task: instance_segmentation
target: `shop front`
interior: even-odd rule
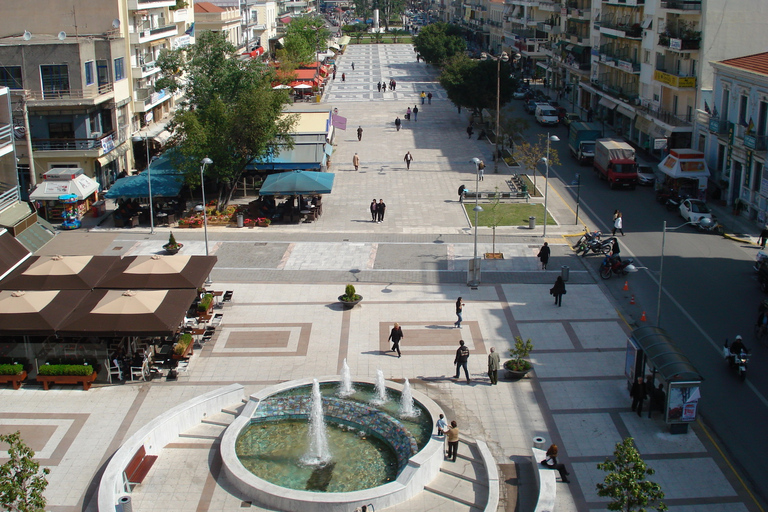
[[[30,200],[34,202],[39,214],[48,221],[58,223],[78,221],[88,212],[94,202],[98,200],[99,183],[85,174],[82,168],[55,168],[43,174],[43,180],[30,194]],[[80,224],[75,222],[71,225]]]

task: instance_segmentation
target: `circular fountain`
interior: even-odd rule
[[[406,501],[416,495],[437,476],[443,459],[443,441],[432,436],[433,420],[441,411],[433,401],[411,388],[408,381],[403,385],[384,381],[382,373],[376,379],[358,378],[353,381],[345,363],[341,376],[292,381],[268,388],[252,395],[241,413],[225,432],[221,445],[223,468],[228,480],[243,494],[262,505],[285,511],[347,511],[364,504],[380,509]]]

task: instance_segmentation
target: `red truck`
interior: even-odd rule
[[[637,165],[634,148],[626,142],[613,139],[598,139],[595,145],[594,168],[600,177],[607,180],[611,189],[626,186],[634,189],[637,184],[638,179],[637,172]]]

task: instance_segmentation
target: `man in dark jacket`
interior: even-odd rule
[[[638,416],[642,416],[642,412],[643,402],[647,396],[647,392],[643,377],[638,375],[636,382],[632,386],[630,393],[630,395],[633,399],[631,410],[633,411],[637,411]]]
[[[467,363],[469,355],[469,349],[465,345],[464,339],[459,341],[460,347],[457,349],[454,363],[456,366],[456,374],[455,378],[458,379],[460,376],[460,369],[463,367],[467,383],[470,383],[471,380],[468,371],[467,367]]]

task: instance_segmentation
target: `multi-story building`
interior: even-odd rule
[[[221,7],[236,7],[240,10],[241,38],[235,46],[243,48],[245,52],[258,54],[265,53],[273,53],[275,49],[273,42],[277,40],[277,22],[278,10],[277,3],[273,0],[211,0],[211,3]]]
[[[696,144],[698,149],[704,152],[712,175],[710,179],[713,195],[729,205],[738,205],[735,210],[762,225],[768,221],[768,170],[766,163],[768,144],[768,52],[712,63],[714,89],[704,111],[698,111],[696,127]]]
[[[241,32],[241,17],[240,10],[236,7],[222,7],[209,2],[196,2],[194,7],[196,30],[206,30],[224,33],[227,41],[238,48],[243,40]]]
[[[521,58],[520,62],[533,71],[537,68],[537,63],[544,63],[540,69],[544,72],[548,69],[546,62],[547,55],[545,52],[548,47],[549,39],[548,33],[538,27],[549,20],[548,16],[552,12],[539,9],[539,2],[534,0],[506,0],[506,12],[504,18],[504,49],[509,52],[520,54]]]

